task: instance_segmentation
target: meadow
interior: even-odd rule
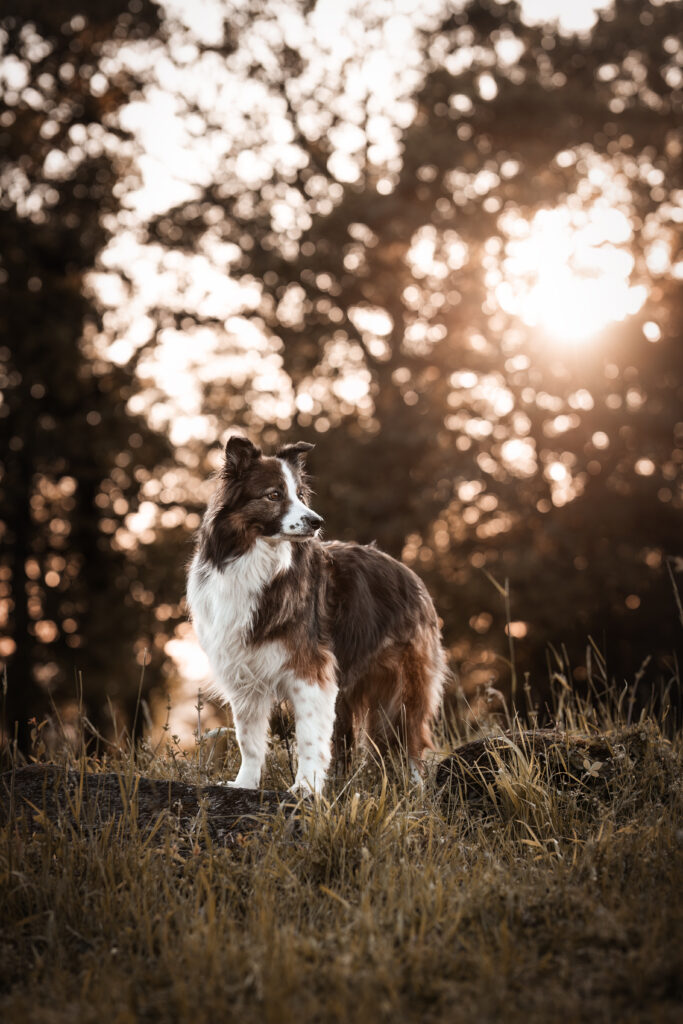
[[[151,826],[130,816],[96,827],[77,805],[55,820],[15,802],[7,813],[12,768],[2,779],[5,819],[0,840],[0,1015],[5,1022],[158,1022],[469,1021],[680,1021],[682,986],[683,884],[682,741],[674,713],[681,693],[670,688],[656,710],[595,692],[582,700],[564,685],[554,700],[554,724],[564,737],[565,768],[542,756],[517,721],[473,786],[436,786],[436,763],[441,755],[482,733],[443,726],[423,789],[410,785],[398,764],[383,766],[371,757],[356,758],[350,777],[331,783],[324,799],[299,804],[295,815],[262,813],[220,844],[212,835],[204,808],[190,823],[165,813]],[[50,763],[79,772],[119,772],[122,782],[142,776],[206,785],[234,777],[238,756],[234,740],[203,739],[187,752],[167,733],[156,749],[145,740],[118,751],[101,751],[85,726],[81,748],[50,753]],[[269,756],[266,788],[282,790],[290,783],[291,741],[276,736]],[[608,753],[600,760],[572,758],[580,737],[593,737]],[[36,728],[36,760],[46,760]],[[503,730],[489,723],[482,730],[494,736]]]

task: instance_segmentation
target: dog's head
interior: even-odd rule
[[[307,505],[311,494],[305,470],[305,456],[315,446],[305,442],[287,445],[277,451],[275,456],[264,456],[260,450],[244,437],[230,437],[225,449],[225,460],[222,472],[221,509],[217,509],[217,516],[225,515],[229,518],[231,526],[243,536],[253,539],[260,536],[273,541],[284,540],[304,541],[317,536],[324,520]]]

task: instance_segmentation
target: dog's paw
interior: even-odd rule
[[[295,780],[292,786],[287,791],[297,798],[311,798],[322,793],[323,783],[312,786],[308,780],[304,778]]]
[[[255,790],[259,789],[259,784],[249,785],[242,781],[236,779],[229,781],[225,781],[220,784],[226,787],[239,789],[250,790]]]

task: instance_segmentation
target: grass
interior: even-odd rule
[[[296,825],[277,815],[229,847],[214,846],[199,820],[191,832],[168,822],[151,834],[129,821],[98,829],[65,820],[37,827],[17,816],[0,834],[0,1015],[4,1021],[41,1022],[247,1022],[446,1021],[679,1021],[682,995],[683,884],[682,741],[667,712],[625,716],[623,701],[581,701],[563,687],[555,708],[569,731],[608,736],[615,753],[608,778],[590,761],[564,786],[521,740],[499,765],[479,802],[443,795],[428,781],[423,791],[410,786],[402,772],[356,761],[351,779],[331,787],[326,800],[302,807]],[[137,748],[96,758],[83,742],[79,752],[65,752],[56,759],[80,768],[213,782],[234,776],[238,755],[231,740],[221,752],[207,739],[186,753],[171,741],[156,751],[143,741]],[[274,741],[265,785],[282,789],[291,779],[285,741]],[[458,738],[441,735],[444,753]]]

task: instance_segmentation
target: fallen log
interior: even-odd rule
[[[120,772],[85,772],[47,764],[35,764],[0,775],[0,823],[23,820],[31,829],[64,820],[80,830],[98,830],[112,822],[152,829],[163,816],[186,836],[193,833],[209,835],[213,841],[232,844],[238,836],[259,829],[280,810],[291,819],[300,803],[289,792],[239,789],[218,785],[199,786],[177,780],[152,779],[124,770]],[[661,786],[680,774],[680,765],[674,765],[670,744],[658,734],[640,725],[606,734],[588,735],[552,730],[521,731],[487,736],[460,746],[438,763],[435,776],[436,786],[456,800],[475,804],[490,801],[503,771],[509,770],[520,779],[520,773],[531,772],[536,780],[557,789],[606,790],[617,773],[642,767],[647,757],[658,762]]]
[[[459,747],[438,764],[435,780],[437,786],[466,801],[478,803],[490,799],[495,792],[496,781],[508,770],[519,776],[520,771],[532,773],[536,779],[556,789],[605,790],[616,774],[642,764],[646,754],[664,760],[668,743],[642,726],[634,726],[604,734],[590,735],[551,729],[521,730],[480,738]]]
[[[291,815],[298,803],[289,792],[239,789],[220,785],[197,786],[182,781],[153,779],[126,772],[85,772],[47,764],[35,764],[4,773],[0,778],[0,822],[22,820],[31,827],[64,821],[80,830],[95,831],[114,821],[134,824],[143,829],[154,827],[162,816],[186,833],[195,828],[208,834],[213,841],[224,842],[262,826],[266,815],[273,816],[281,807],[286,815]]]

